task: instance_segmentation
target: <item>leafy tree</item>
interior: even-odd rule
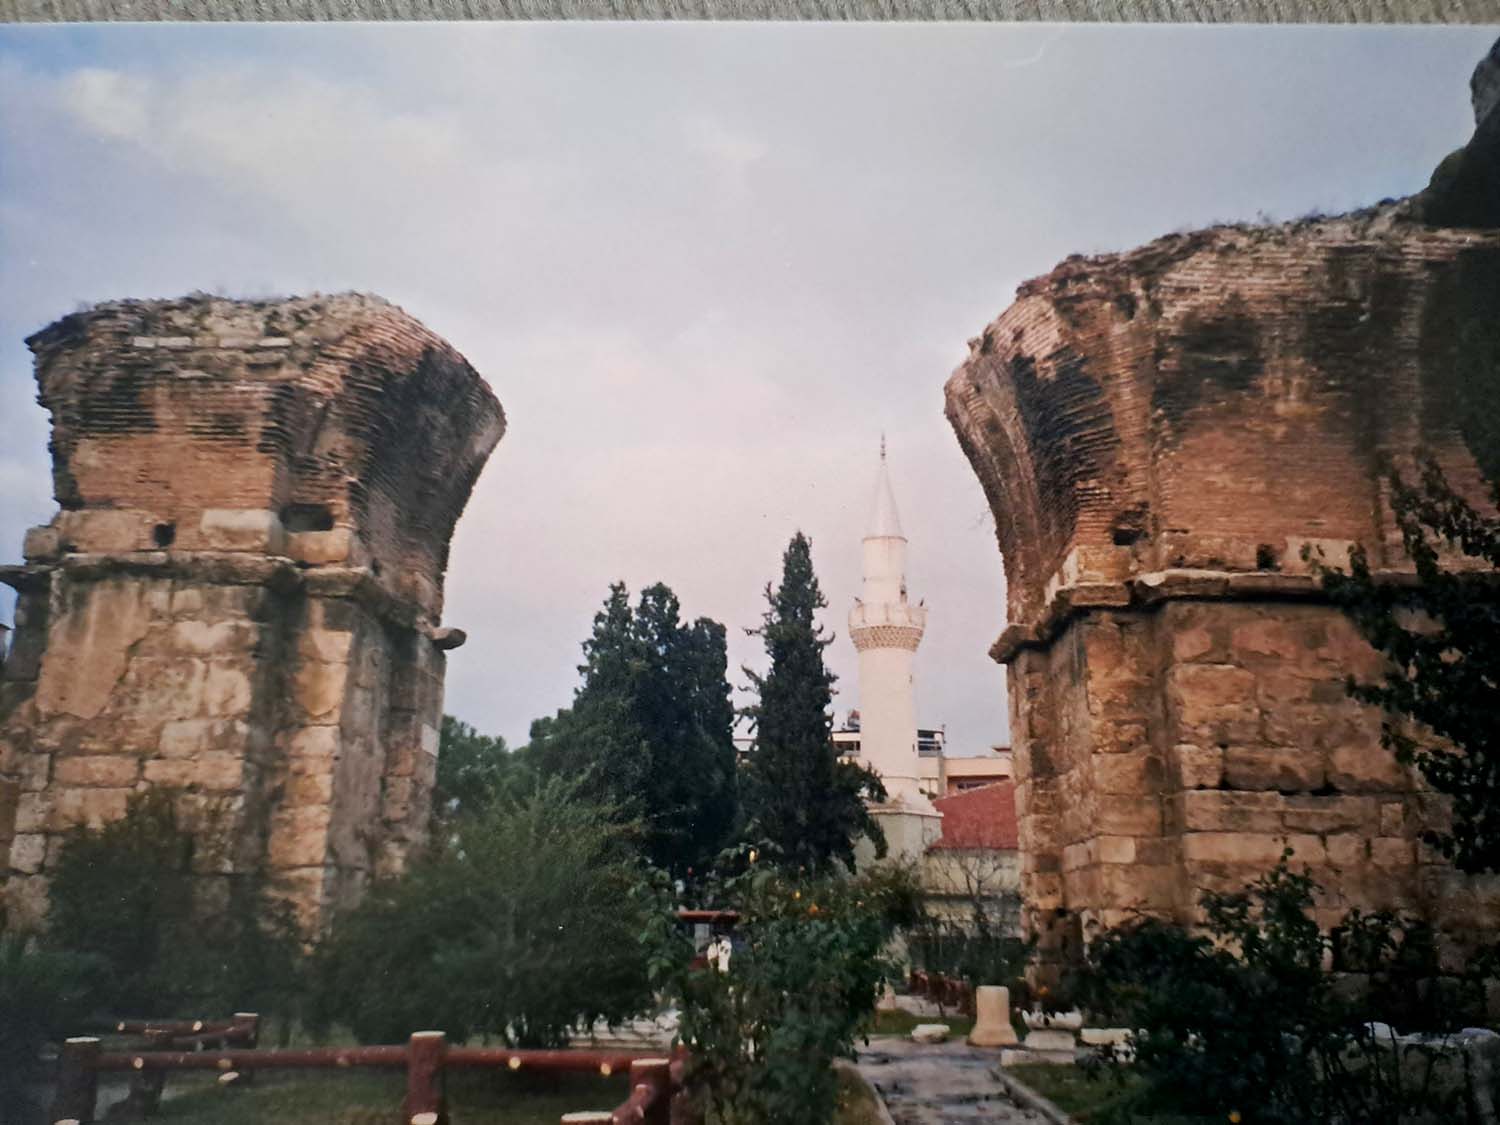
[[[674,989],[682,997],[682,1036],[692,1052],[687,1082],[707,1125],[824,1125],[833,1119],[837,1095],[833,1059],[851,1054],[855,1038],[872,1017],[880,985],[897,977],[898,965],[888,957],[891,937],[919,911],[920,890],[907,870],[875,868],[855,878],[790,876],[761,864],[728,881],[721,894],[740,913],[727,968],[679,969]]]
[[[489,804],[508,784],[524,784],[528,772],[525,756],[509,750],[503,737],[482,735],[470,725],[450,715],[444,715],[442,719],[433,803],[434,817],[450,819],[458,815],[476,812]]]
[[[854,868],[854,840],[863,835],[874,841],[879,857],[887,853],[883,834],[865,802],[885,800],[885,789],[873,771],[838,759],[832,740],[831,697],[835,676],[827,669],[822,652],[834,639],[823,633],[815,615],[826,605],[812,566],[809,539],[798,531],[784,553],[780,587],[765,587],[769,605],[760,628],[747,632],[762,637],[771,663],[766,676],[745,668],[758,694],[758,702],[746,711],[753,723],[755,743],[744,781],[749,838],[767,843],[778,861],[813,872],[826,871],[835,860]]]
[[[668,587],[659,583],[643,590],[633,610],[624,584],[615,584],[595,620],[592,635],[583,645],[582,683],[571,708],[533,724],[530,746],[538,767],[547,774],[580,778],[586,791],[625,808],[643,820],[645,853],[654,864],[679,876],[705,868],[732,834],[737,808],[735,753],[724,627],[710,619],[682,622],[679,601]]]
[[[644,1010],[653,1002],[648,980],[649,946],[642,936],[665,906],[657,901],[636,850],[636,826],[621,819],[617,808],[580,798],[575,786],[549,778],[524,794],[504,792],[475,815],[458,820],[452,839],[400,877],[374,886],[355,909],[339,917],[317,955],[312,1024],[346,1023],[363,1042],[399,1042],[416,1029],[440,1026],[458,1041],[484,1034],[518,1046],[554,1046],[564,1042],[571,1028],[600,1019],[618,1021]]]
[[[1388,671],[1379,683],[1348,682],[1351,695],[1385,709],[1381,740],[1402,763],[1416,766],[1434,790],[1452,799],[1452,831],[1428,833],[1428,840],[1465,872],[1500,871],[1500,722],[1500,607],[1490,575],[1475,574],[1475,563],[1490,571],[1500,570],[1500,519],[1480,513],[1453,489],[1436,463],[1425,464],[1419,484],[1410,485],[1397,473],[1390,474],[1392,509],[1418,578],[1414,587],[1377,580],[1362,546],[1351,551],[1349,571],[1324,570],[1323,584],[1337,605],[1341,605],[1372,646],[1388,659]],[[1454,555],[1462,557],[1463,566],[1453,566]],[[1447,546],[1448,562],[1439,551]]]

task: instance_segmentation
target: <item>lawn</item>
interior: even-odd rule
[[[1128,1100],[1139,1089],[1139,1080],[1127,1071],[1092,1075],[1077,1066],[1042,1064],[1024,1064],[1005,1068],[1007,1073],[1081,1122],[1102,1120],[1109,1112]]]
[[[877,1011],[874,1025],[870,1033],[872,1037],[906,1037],[918,1024],[943,1023],[949,1027],[951,1037],[960,1038],[967,1036],[973,1025],[973,1019],[963,1016],[935,1017],[919,1017],[903,1010]]]
[[[1129,1122],[1133,1125],[1199,1125],[1204,1122],[1218,1123],[1220,1119],[1188,1116],[1137,1113],[1111,1118],[1110,1114],[1122,1111],[1129,1101],[1142,1092],[1142,1080],[1128,1069],[1092,1074],[1077,1066],[1045,1064],[1024,1064],[1006,1068],[1006,1073],[1036,1093],[1041,1095],[1085,1125],[1108,1121]]]
[[[256,1125],[271,1121],[293,1125],[405,1125],[399,1110],[405,1087],[405,1071],[365,1071],[345,1074],[315,1074],[303,1071],[261,1075],[255,1086],[226,1088],[199,1080],[195,1089],[164,1099],[155,1120],[183,1125]],[[450,1075],[447,1085],[450,1115],[456,1125],[556,1125],[562,1113],[584,1110],[609,1110],[623,1101],[628,1093],[628,1080],[621,1075],[605,1078],[590,1074],[551,1075],[464,1071]]]
[[[262,1075],[254,1087],[225,1088],[205,1079],[176,1079],[179,1094],[165,1098],[154,1120],[182,1125],[262,1125],[273,1120],[280,1125],[404,1125],[399,1109],[404,1090],[405,1072],[365,1072],[331,1075],[302,1072]],[[607,1079],[593,1075],[527,1075],[466,1071],[451,1075],[447,1088],[453,1125],[556,1125],[563,1113],[590,1109],[609,1110],[624,1100],[628,1092],[627,1080],[617,1075]],[[857,1075],[841,1069],[839,1108],[834,1125],[876,1125],[875,1096]]]

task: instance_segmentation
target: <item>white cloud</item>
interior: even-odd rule
[[[152,85],[144,79],[101,68],[84,68],[69,74],[59,82],[58,96],[60,102],[85,128],[102,137],[110,139],[141,139],[149,128],[148,100]]]

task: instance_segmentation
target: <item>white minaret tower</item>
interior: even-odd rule
[[[914,695],[913,660],[925,630],[926,610],[922,604],[912,605],[908,599],[905,576],[907,541],[902,532],[886,463],[885,442],[883,437],[873,513],[863,543],[863,588],[849,616],[850,635],[859,655],[860,757],[882,777],[890,806],[928,814],[935,811],[921,788]]]

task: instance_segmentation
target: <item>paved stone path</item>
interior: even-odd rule
[[[929,1046],[895,1038],[871,1040],[869,1046],[860,1048],[856,1064],[861,1075],[874,1086],[884,1100],[896,1125],[946,1125],[950,1123],[990,1122],[1005,1125],[1044,1125],[1047,1119],[1039,1113],[1014,1101],[993,1072],[998,1066],[998,1051],[972,1048],[960,1041]]]

